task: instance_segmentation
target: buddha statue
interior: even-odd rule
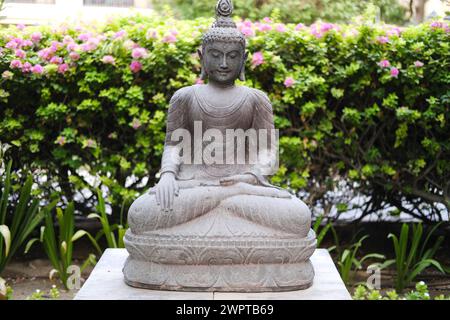
[[[245,292],[278,291],[305,289],[313,283],[314,271],[309,259],[316,247],[316,238],[311,226],[311,213],[305,203],[289,192],[269,183],[269,177],[277,167],[276,137],[271,102],[263,91],[235,84],[237,79],[245,80],[246,40],[231,18],[233,6],[230,0],[219,0],[216,7],[216,20],[204,36],[199,54],[202,65],[201,77],[206,83],[180,88],[171,98],[167,118],[166,138],[162,159],[159,182],[133,202],[128,213],[129,228],[124,239],[129,255],[123,270],[126,284],[137,287],[162,290],[207,291],[241,291]],[[238,148],[243,149],[245,154],[240,154]],[[257,156],[251,157],[257,148]],[[244,140],[239,137],[244,132]],[[249,134],[252,129],[256,134]]]

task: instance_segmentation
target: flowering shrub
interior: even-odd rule
[[[423,219],[439,218],[442,210],[450,207],[450,197],[449,56],[449,26],[440,22],[405,28],[366,25],[352,26],[318,23],[309,26],[277,23],[268,18],[257,22],[241,21],[238,26],[248,37],[247,85],[265,90],[273,102],[276,125],[281,131],[281,167],[273,182],[298,190],[308,190],[310,206],[327,198],[327,191],[334,190],[340,181],[348,181],[352,189],[368,197],[364,213],[381,209],[387,204]],[[179,88],[201,82],[198,78],[200,67],[197,51],[202,31],[210,25],[211,20],[179,21],[167,18],[137,16],[133,19],[116,19],[103,26],[77,26],[9,28],[0,31],[0,140],[16,146],[9,151],[17,167],[28,166],[48,175],[39,188],[44,192],[61,191],[71,200],[75,191],[89,186],[80,168],[97,177],[112,193],[111,201],[118,209],[124,198],[131,198],[154,183],[163,148],[165,117],[170,97]],[[87,206],[94,196],[83,194],[87,199],[76,199]]]
[[[382,20],[391,23],[401,23],[405,22],[405,8],[395,0],[369,0],[363,1],[341,0],[234,0],[233,3],[236,16],[247,18],[255,20],[274,14],[278,15],[283,22],[296,22],[300,21],[311,23],[319,19],[327,21],[346,23],[354,17],[363,14],[369,7],[374,6],[379,7],[379,15]],[[215,2],[211,0],[152,0],[153,7],[162,12],[167,12],[168,6],[178,16],[187,19],[192,19],[200,17],[210,17],[212,12],[212,7]]]

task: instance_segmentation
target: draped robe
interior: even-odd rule
[[[243,86],[238,87],[239,93],[228,107],[219,107],[211,104],[202,94],[200,84],[179,89],[171,99],[168,113],[165,145],[160,173],[174,172],[180,191],[174,199],[172,212],[165,212],[156,204],[154,187],[135,201],[130,209],[129,216],[130,229],[134,234],[149,233],[180,235],[246,236],[261,237],[290,238],[294,234],[301,237],[306,237],[310,228],[311,213],[308,208],[302,201],[281,188],[271,185],[267,180],[267,168],[259,163],[249,162],[248,153],[251,143],[246,145],[246,157],[244,163],[205,164],[204,157],[200,164],[195,161],[195,152],[201,152],[210,141],[200,141],[202,136],[209,129],[214,129],[226,137],[226,129],[255,129],[258,133],[260,129],[266,129],[268,142],[265,154],[272,166],[276,160],[272,106],[266,94],[259,90]],[[220,179],[239,174],[248,174],[254,176],[256,183],[252,184],[243,182],[225,186],[220,184]],[[190,132],[190,156],[183,158],[180,152],[181,141],[172,137],[179,132]],[[223,151],[235,147],[235,140],[223,139]],[[214,227],[219,224],[225,224],[226,228]],[[201,133],[196,131],[201,123]]]

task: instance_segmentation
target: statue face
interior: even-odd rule
[[[232,84],[238,77],[245,61],[245,57],[244,50],[239,43],[216,41],[211,43],[207,43],[203,53],[203,55],[201,55],[203,67],[208,75],[209,81],[215,82],[221,84]]]

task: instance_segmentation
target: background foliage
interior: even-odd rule
[[[450,207],[450,154],[449,27],[440,22],[400,29],[392,26],[363,23],[353,26],[318,23],[311,26],[278,24],[267,19],[264,23],[243,22],[238,25],[248,33],[247,85],[265,90],[273,102],[276,125],[281,130],[280,153],[282,165],[273,182],[303,193],[302,197],[310,205],[329,211],[335,204],[339,213],[352,208],[348,200],[340,202],[335,195],[357,194],[364,197],[363,214],[391,207],[393,215],[403,212],[425,220],[442,219]],[[165,136],[165,116],[171,95],[178,89],[196,83],[200,68],[197,52],[202,32],[213,20],[178,21],[170,17],[137,17],[113,20],[106,25],[12,28],[0,30],[0,141],[15,146],[8,151],[16,170],[29,169],[40,176],[39,189],[43,196],[59,191],[69,201],[75,199],[77,208],[87,213],[95,202],[95,193],[81,190],[102,185],[109,189],[113,212],[118,214],[122,204],[155,183]],[[96,178],[92,182],[85,172]]]
[[[340,0],[235,0],[233,3],[235,9],[234,11],[237,16],[253,20],[257,20],[276,13],[283,22],[300,23],[310,24],[319,19],[330,22],[346,23],[351,21],[353,17],[363,14],[366,9],[371,5],[379,7],[379,18],[384,22],[401,24],[406,22],[405,15],[405,8],[399,4],[397,0],[374,0],[362,1]],[[162,12],[173,10],[178,17],[188,19],[192,19],[200,17],[211,17],[212,13],[211,0],[164,0],[162,1],[153,1],[153,4],[156,9]]]

